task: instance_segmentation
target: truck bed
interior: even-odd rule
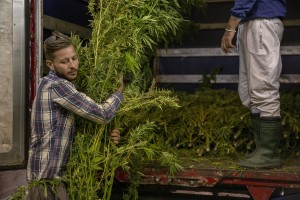
[[[197,158],[193,159],[182,156],[182,164],[184,170],[175,174],[172,176],[168,175],[168,170],[157,165],[153,164],[144,165],[140,185],[149,186],[158,186],[161,190],[164,186],[172,193],[181,193],[199,195],[218,196],[223,195],[232,196],[248,199],[260,200],[277,199],[300,199],[300,195],[298,196],[300,192],[300,159],[296,157],[283,159],[283,164],[282,168],[274,169],[249,169],[241,168],[236,165],[236,159],[230,158]],[[122,171],[118,171],[116,177],[119,182],[128,182],[130,178],[129,174]],[[241,190],[236,188],[245,188]],[[290,194],[294,196],[289,198]]]

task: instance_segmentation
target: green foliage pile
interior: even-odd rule
[[[230,154],[234,154],[243,146],[248,142],[251,148],[251,141],[249,138],[248,133],[246,137],[240,136],[248,131],[249,122],[247,109],[241,105],[239,98],[235,91],[227,90],[215,90],[207,88],[198,91],[194,94],[188,94],[181,92],[174,92],[179,99],[180,108],[166,108],[162,115],[158,112],[154,110],[148,113],[140,112],[137,117],[142,120],[144,115],[158,123],[157,142],[164,143],[176,149],[190,149],[200,156],[210,153],[210,154],[215,152],[220,156],[225,156]]]
[[[167,145],[171,148],[175,149],[176,152],[186,148],[191,154],[191,159],[196,155],[200,156],[239,157],[245,153],[253,150],[255,146],[249,116],[249,110],[242,105],[237,92],[225,89],[212,89],[205,87],[192,94],[188,94],[183,92],[172,92],[178,97],[180,107],[164,109],[163,115],[155,108],[150,111],[143,111],[133,113],[131,117],[137,120],[149,120],[154,121],[157,125],[157,130],[153,138],[156,138],[156,144]],[[281,110],[283,130],[282,131],[282,139],[280,149],[281,154],[285,155],[300,155],[299,146],[300,120],[299,116],[300,110],[300,95],[299,91],[287,91],[281,93]]]

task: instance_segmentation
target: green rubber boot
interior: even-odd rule
[[[251,157],[247,159],[241,161],[237,164],[243,167],[252,168],[269,168],[267,169],[279,167],[281,166],[281,159],[277,155],[276,156],[281,137],[281,121],[280,117],[261,117],[260,120],[260,131],[259,138],[260,144],[258,149],[257,147],[256,153]]]
[[[250,118],[252,129],[252,131],[254,136],[255,146],[256,146],[254,150],[250,153],[245,155],[246,160],[247,159],[253,156],[254,156],[257,151],[258,148],[259,150],[260,144],[259,137],[260,125],[259,127],[260,121],[260,113],[252,113],[250,114]]]

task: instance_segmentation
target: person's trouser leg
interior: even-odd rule
[[[254,135],[254,137],[256,148],[259,146],[258,136],[259,128],[259,122],[260,112],[251,101],[251,97],[249,89],[250,89],[249,85],[249,75],[250,71],[249,66],[249,55],[247,50],[247,46],[248,45],[243,42],[243,38],[248,36],[244,35],[248,32],[244,32],[245,26],[243,23],[239,25],[238,30],[237,39],[237,43],[239,54],[239,78],[238,91],[242,104],[250,109],[251,112],[250,117],[252,132]],[[245,157],[246,158],[253,156],[256,151],[255,149],[251,154],[246,154]]]
[[[248,69],[250,102],[261,112],[260,117],[276,117],[280,116],[279,87],[279,78],[281,73],[282,65],[280,50],[280,44],[283,32],[283,27],[282,22],[278,19],[260,19],[258,20],[249,21],[246,27],[246,36],[244,39],[247,55],[245,56],[246,60],[246,68]]]
[[[64,184],[61,184],[52,188],[52,186],[48,184],[44,185],[46,186],[42,185],[34,186],[30,189],[26,199],[29,200],[69,200],[69,196],[68,195]]]

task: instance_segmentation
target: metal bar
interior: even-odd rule
[[[3,158],[2,153],[8,153],[13,146],[13,69],[12,65],[13,55],[13,49],[12,45],[13,41],[13,29],[12,25],[13,15],[13,2],[9,0],[5,0],[0,2],[0,6],[1,10],[0,15],[0,68],[0,78],[1,82],[0,93],[1,98],[0,101],[0,154],[0,165],[6,161]]]
[[[25,74],[28,69],[28,65],[26,56],[28,51],[27,47],[29,41],[27,40],[26,35],[27,30],[26,23],[27,17],[26,19],[27,5],[27,1],[23,0],[14,0],[13,3],[13,70],[13,100],[14,106],[13,111],[14,129],[13,131],[15,135],[14,140],[14,147],[11,153],[16,160],[14,164],[20,165],[24,165],[25,157],[25,131],[26,122],[25,117],[27,112],[26,107],[27,96],[26,91],[26,84],[27,82]]]
[[[0,76],[2,83],[0,91],[1,98],[0,103],[1,110],[0,119],[0,138],[1,142],[0,147],[0,167],[6,168],[10,166],[20,166],[25,164],[25,147],[26,121],[28,90],[28,81],[26,76],[28,69],[28,45],[29,43],[27,39],[28,1],[22,0],[5,0],[0,2],[0,7],[1,11],[0,18],[0,39],[1,43],[0,52]]]
[[[292,168],[286,169],[290,171],[289,172],[285,171],[268,171],[261,170],[263,171],[249,170],[236,170],[232,171],[224,170],[222,175],[224,178],[233,179],[254,180],[252,179],[258,180],[262,180],[270,182],[278,181],[285,182],[291,182],[299,184],[300,182],[300,172],[298,169],[298,163],[296,162]]]
[[[224,29],[226,27],[227,23],[195,23],[195,26],[202,30],[209,30]],[[295,27],[300,26],[300,19],[285,19],[287,20],[283,20],[283,23],[285,27]]]
[[[34,11],[35,25],[34,29],[35,37],[34,45],[35,53],[35,89],[34,91],[36,92],[39,81],[42,76],[43,62],[43,32],[42,34],[43,28],[43,19],[42,21],[43,13],[43,0],[39,0],[35,1],[35,13]]]
[[[32,104],[35,94],[36,82],[35,83],[36,75],[36,64],[35,59],[36,61],[35,54],[35,49],[36,51],[35,44],[35,17],[36,19],[35,12],[36,7],[35,4],[36,4],[35,0],[31,0],[30,3],[30,106],[31,108]]]
[[[219,48],[178,48],[162,49],[158,49],[157,52],[157,56],[160,57],[201,57],[208,56],[206,57],[213,56],[238,56],[238,54],[237,50],[232,50],[234,51],[230,54],[225,54],[222,50],[222,49],[218,47]],[[300,46],[282,46],[281,49],[281,54],[284,55],[300,55]]]
[[[245,199],[249,199],[251,198],[249,194],[244,191],[235,191],[233,190],[229,191],[226,189],[223,191],[221,188],[220,191],[213,189],[211,192],[211,189],[206,189],[206,190],[202,188],[199,189],[195,188],[189,190],[185,188],[181,189],[178,189],[169,191],[173,194],[182,194],[195,195],[205,197],[203,196],[210,197],[226,197],[226,199],[229,199],[230,197],[237,198],[241,199],[241,198]],[[199,198],[202,199],[204,198]]]
[[[169,176],[166,170],[162,168],[154,168],[144,167],[142,172],[141,183],[144,184],[174,185],[178,186],[195,187],[203,186],[208,187],[212,187],[217,184],[253,186],[262,187],[272,187],[295,188],[300,188],[300,176],[299,172],[270,171],[258,171],[248,170],[244,171],[238,170],[211,169],[207,168],[191,169],[185,169],[184,171],[177,173],[173,176]],[[125,182],[130,179],[130,175],[123,171],[116,171],[116,178],[121,182]]]
[[[300,183],[296,181],[291,180],[287,181],[283,180],[276,180],[278,181],[262,179],[257,178],[257,179],[238,178],[225,178],[219,181],[220,184],[233,185],[241,185],[250,186],[269,187],[275,187],[294,188],[300,188]]]
[[[43,24],[44,28],[51,30],[57,30],[65,34],[70,35],[71,33],[79,35],[82,38],[90,38],[91,34],[91,29],[75,24],[69,22],[56,18],[46,15],[44,15],[43,18]]]
[[[202,83],[203,77],[203,75],[157,75],[157,82],[160,83]],[[227,74],[225,75],[216,75],[215,79],[216,80],[211,82],[213,83],[238,83],[238,75],[232,74]],[[300,74],[282,74],[280,78],[280,83],[300,83]]]

